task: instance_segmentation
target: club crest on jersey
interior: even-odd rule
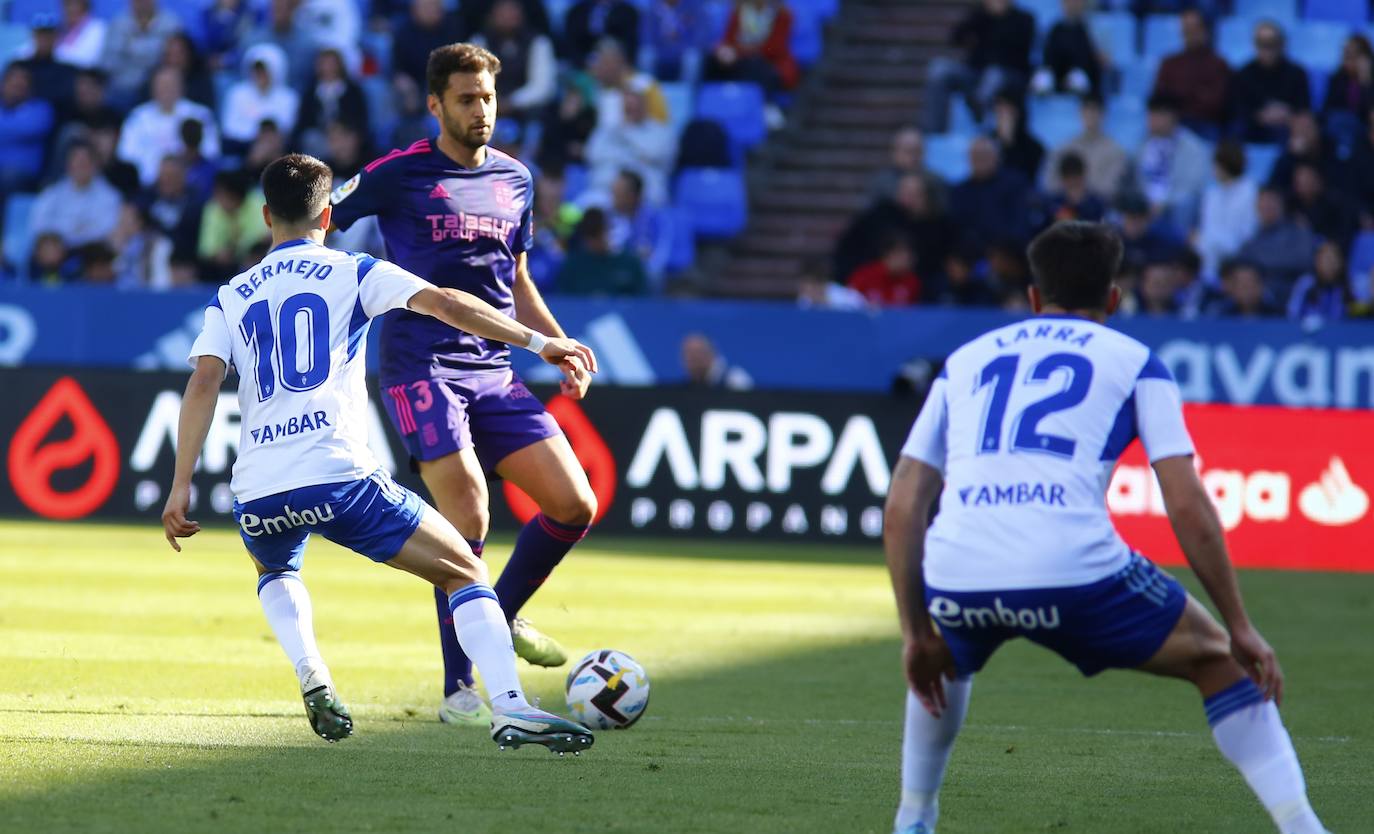
[[[492,192],[494,200],[498,208],[503,211],[509,211],[513,209],[515,199],[513,190],[508,183],[502,181],[498,181],[493,184]]]
[[[360,182],[361,175],[357,174],[333,190],[330,199],[331,205],[337,204],[353,193],[357,188]]]

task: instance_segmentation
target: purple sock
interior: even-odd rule
[[[463,651],[457,639],[447,594],[437,586],[434,590],[439,626],[439,634],[444,667],[444,692],[446,697],[457,691],[460,683],[470,687],[474,685],[471,661]],[[479,559],[483,553],[484,542],[479,540],[467,540],[473,552]]]
[[[575,544],[584,538],[590,527],[563,524],[540,513],[528,522],[519,535],[511,557],[494,588],[507,619],[513,619],[519,611]]]

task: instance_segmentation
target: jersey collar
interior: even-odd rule
[[[310,244],[314,242],[305,238],[301,238],[283,242],[269,250],[269,254],[285,249],[301,245]]]

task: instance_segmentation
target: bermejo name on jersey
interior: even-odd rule
[[[380,466],[368,447],[365,372],[365,340],[370,319],[390,310],[404,308],[413,294],[432,285],[395,265],[364,254],[335,251],[304,239],[277,245],[259,264],[220,287],[206,309],[203,328],[188,357],[193,366],[199,356],[215,356],[239,370],[238,396],[242,422],[239,450],[230,485],[237,499],[243,502],[305,486],[366,478]]]
[[[1168,371],[1146,346],[1112,329],[1075,316],[1044,316],[994,330],[960,347],[948,359],[910,433],[901,454],[940,469],[946,481],[937,516],[925,539],[924,576],[929,587],[954,591],[1005,590],[1090,584],[1127,566],[1130,551],[1110,522],[1105,496],[1112,468],[1130,442],[1139,436],[1151,462],[1194,452],[1183,418],[1179,390]]]

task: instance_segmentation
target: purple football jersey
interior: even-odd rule
[[[334,224],[345,230],[360,218],[376,215],[389,260],[437,285],[469,292],[514,317],[513,285],[518,255],[532,246],[533,180],[528,168],[513,158],[489,147],[483,165],[467,170],[438,149],[435,139],[425,139],[375,160],[333,192]],[[509,367],[509,346],[456,330],[433,318],[399,309],[384,316],[381,331],[381,384],[385,386],[434,377],[458,378],[475,371],[496,370]]]

